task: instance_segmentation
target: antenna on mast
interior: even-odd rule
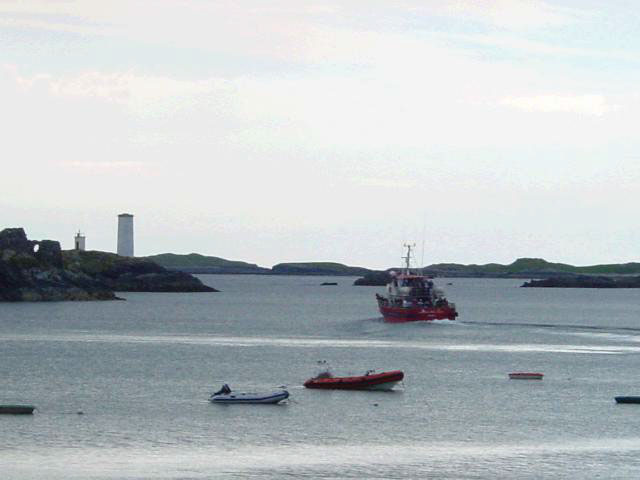
[[[415,243],[413,244],[404,244],[404,247],[408,248],[407,249],[407,255],[403,257],[401,257],[405,260],[406,268],[405,274],[408,275],[410,274],[410,270],[411,250],[413,248],[415,248]]]

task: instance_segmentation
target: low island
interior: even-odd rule
[[[373,271],[369,269],[350,266],[334,262],[303,262],[279,263],[270,268],[261,267],[255,264],[236,260],[229,260],[213,256],[207,256],[195,253],[183,254],[164,253],[143,258],[150,260],[172,271],[180,271],[193,274],[243,274],[266,275],[291,275],[314,276],[361,276]]]
[[[510,264],[506,265],[493,263],[481,265],[472,264],[468,265],[449,263],[443,263],[426,266],[421,270],[424,275],[434,277],[457,278],[507,278],[536,279],[521,286],[530,287],[602,288],[635,288],[640,283],[634,275],[640,275],[640,263],[610,264],[586,266],[575,266],[567,264],[547,262],[543,259],[535,258],[520,258]],[[383,286],[390,282],[390,271],[401,271],[401,268],[393,268],[383,271],[371,271],[355,281],[353,285],[366,286]]]
[[[640,288],[640,276],[620,277],[580,275],[570,276],[553,277],[537,280],[531,280],[521,285],[523,287],[532,288],[536,287],[541,288]]]

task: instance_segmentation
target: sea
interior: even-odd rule
[[[616,405],[615,395],[640,395],[640,289],[521,289],[522,279],[435,279],[460,312],[457,320],[387,325],[378,313],[374,296],[384,288],[353,286],[354,277],[201,275],[203,282],[222,291],[218,293],[119,293],[127,301],[0,304],[0,403],[25,403],[37,406],[34,415],[0,415],[0,479],[351,479],[640,478],[640,405]],[[326,391],[304,389],[303,382],[328,366],[335,375],[363,374],[368,370],[404,370],[405,380],[391,392]],[[226,382],[236,391],[261,392],[285,387],[292,395],[286,405],[215,405],[207,399]],[[516,371],[544,372],[544,380],[509,380],[508,373]],[[338,282],[337,286],[321,286],[321,282]]]

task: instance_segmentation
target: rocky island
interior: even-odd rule
[[[536,280],[531,280],[520,286],[530,288],[534,287],[543,288],[640,288],[640,276],[619,277],[582,275],[573,276],[551,277],[546,279]]]
[[[281,275],[288,275],[343,276],[355,276],[364,275],[372,271],[361,267],[353,267],[333,262],[300,262],[298,263],[281,263],[273,266],[271,270],[272,274]]]
[[[0,231],[0,301],[51,301],[74,300],[109,300],[116,299],[115,291],[130,292],[215,292],[216,290],[203,284],[200,280],[184,272],[170,271],[148,260],[118,256],[108,252],[74,250],[62,251],[59,242],[50,240],[34,241],[27,238],[25,231],[21,228],[8,228]]]
[[[385,271],[373,271],[366,274],[362,277],[354,281],[354,286],[384,286],[391,282],[392,277],[389,270]]]
[[[312,262],[280,263],[270,268],[261,267],[255,264],[240,261],[228,260],[218,257],[201,255],[196,253],[182,254],[165,253],[142,258],[150,260],[172,271],[180,271],[195,274],[246,274],[269,275],[294,275],[317,276],[360,276],[369,273],[370,269],[359,267],[354,267],[334,262]]]
[[[184,254],[179,254],[165,253],[142,258],[144,258],[173,271],[180,271],[193,274],[268,274],[272,271],[267,268],[259,267],[258,265],[245,262],[228,260],[218,257],[201,255],[196,253]]]

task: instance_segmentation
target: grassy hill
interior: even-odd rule
[[[258,265],[240,261],[234,261],[212,256],[206,256],[195,253],[181,255],[181,254],[164,253],[162,254],[144,257],[166,268],[194,273],[268,273],[271,271]]]
[[[431,264],[423,269],[426,274],[443,277],[472,277],[541,278],[556,275],[640,275],[640,263],[608,264],[578,267],[562,263],[554,263],[538,258],[520,258],[508,265],[492,263],[482,265],[472,264],[467,265],[452,263]],[[363,276],[373,271],[366,268],[350,266],[334,262],[298,262],[277,264],[270,269],[246,262],[227,260],[222,258],[194,253],[184,255],[167,253],[158,255],[143,257],[171,270],[177,270],[193,273],[263,274],[296,275]]]
[[[574,275],[581,274],[614,275],[627,275],[640,274],[640,263],[612,264],[578,267],[567,264],[548,262],[543,259],[535,258],[520,258],[511,264],[505,265],[493,263],[484,265],[438,264],[431,265],[425,268],[426,273],[442,276],[484,276],[489,277],[493,276],[506,277],[536,277],[554,274]]]
[[[343,264],[330,262],[309,262],[307,263],[283,263],[273,266],[272,271],[275,274],[304,275],[332,275],[355,276],[364,275],[372,270],[360,267],[351,267]]]
[[[363,275],[371,270],[358,267],[352,267],[338,263],[330,262],[282,263],[275,265],[272,269],[261,267],[255,264],[239,261],[234,261],[212,256],[205,256],[197,253],[185,254],[178,254],[167,253],[143,257],[171,270],[178,270],[190,273],[252,274],[311,275],[333,275],[356,276]]]

